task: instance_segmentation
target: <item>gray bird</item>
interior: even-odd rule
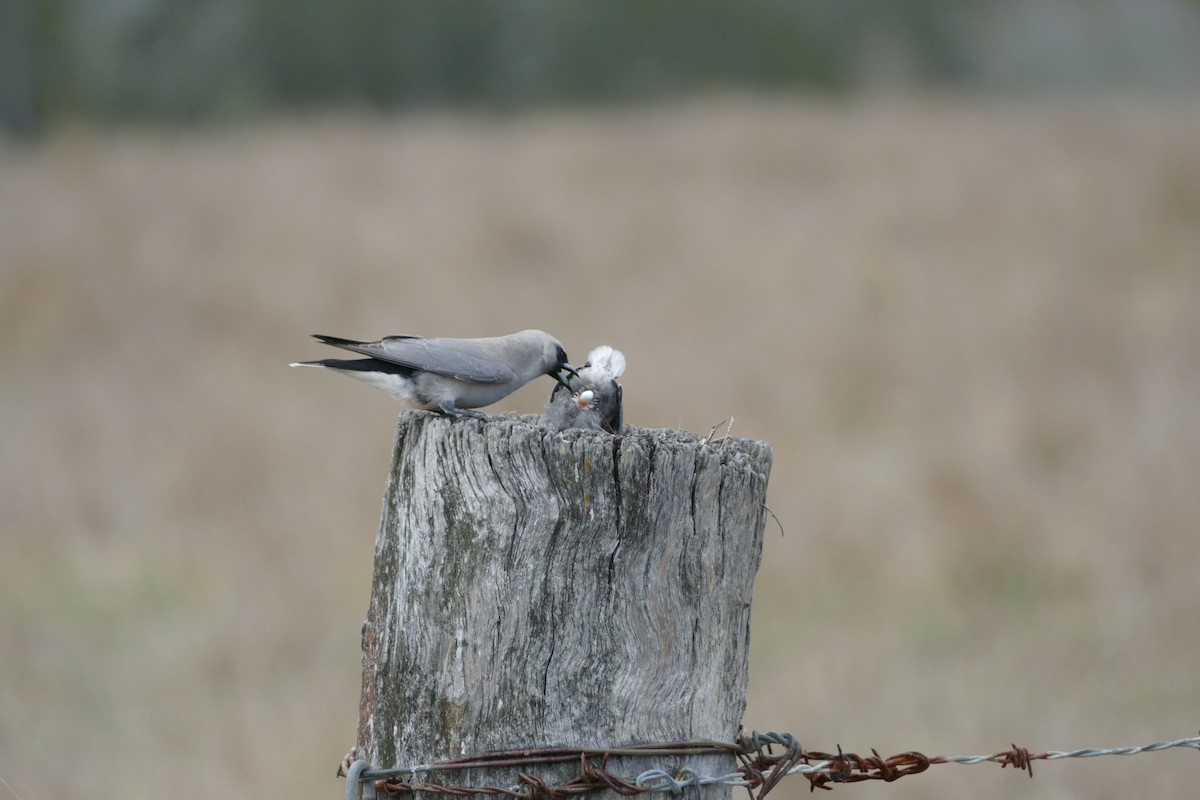
[[[291,363],[292,367],[305,366],[326,368],[363,381],[387,392],[408,408],[438,411],[454,418],[487,418],[473,409],[495,403],[530,381],[542,375],[549,375],[566,386],[562,371],[577,374],[559,341],[541,330],[526,330],[511,335],[477,339],[429,338],[403,335],[389,336],[375,342],[363,342],[324,335],[313,335],[321,342],[367,356],[363,359],[329,359]]]
[[[568,380],[555,387],[546,406],[546,419],[555,429],[579,428],[606,431],[613,434],[621,434],[623,427],[623,387],[616,382],[626,369],[626,361],[623,353],[605,344],[590,351],[587,362]]]

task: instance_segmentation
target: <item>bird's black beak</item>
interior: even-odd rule
[[[578,377],[578,372],[571,364],[563,362],[556,371],[552,373],[553,377],[562,385],[569,390],[571,389],[569,382],[562,374],[564,370],[573,376]]]

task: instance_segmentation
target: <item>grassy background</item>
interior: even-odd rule
[[[787,534],[769,524],[754,616],[749,728],[793,731],[812,749],[956,752],[1112,746],[1193,735],[1200,726],[1200,491],[1200,106],[1128,98],[1068,103],[865,102],[857,104],[730,98],[669,107],[492,118],[466,115],[325,118],[206,133],[65,132],[36,147],[0,146],[0,774],[23,797],[338,796],[334,766],[353,741],[359,689],[359,627],[367,607],[372,551],[396,410],[389,399],[354,382],[285,367],[289,360],[327,355],[306,334],[490,335],[535,326],[553,331],[577,360],[601,342],[627,353],[626,418],[634,424],[704,431],[734,416],[733,432],[775,445],[770,501]],[[1034,781],[994,768],[945,767],[896,784],[839,787],[847,797],[1181,797],[1200,777],[1194,753],[1038,765]],[[545,379],[490,410],[538,411],[552,385]],[[807,794],[804,780],[778,788],[780,798]]]

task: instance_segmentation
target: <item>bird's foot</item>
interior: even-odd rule
[[[439,410],[444,414],[454,419],[471,419],[488,420],[487,415],[472,409],[464,409],[456,407],[450,402],[439,403]]]

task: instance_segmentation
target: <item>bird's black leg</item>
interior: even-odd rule
[[[455,419],[466,419],[468,418],[486,420],[488,416],[482,413],[471,409],[462,409],[455,406],[452,401],[447,400],[439,403],[439,410],[444,414]]]

